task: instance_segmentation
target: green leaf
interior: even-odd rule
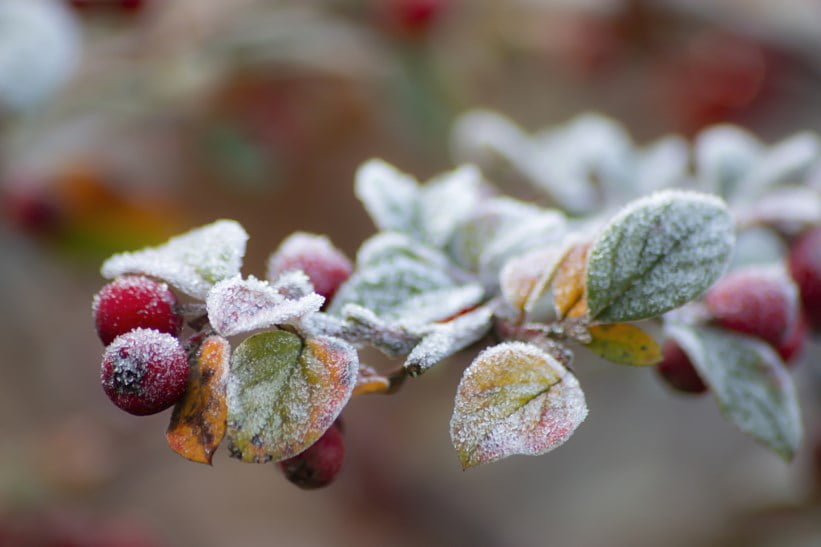
[[[786,369],[771,347],[757,339],[710,327],[692,327],[679,323],[669,322],[666,327],[667,334],[675,339],[690,358],[702,378],[715,396],[724,415],[744,432],[749,434],[787,460],[791,460],[795,455],[802,441],[802,427],[796,390]]]
[[[481,353],[465,371],[458,388],[450,428],[452,442],[459,455],[463,469],[499,460],[514,454],[537,455],[545,453],[564,443],[586,417],[587,411],[584,395],[575,377],[554,358],[535,346],[519,342],[509,342],[492,347]]]
[[[485,294],[479,283],[459,282],[440,264],[436,264],[397,252],[383,257],[356,271],[335,295],[329,311],[340,315],[345,304],[356,304],[370,310],[382,319],[390,321],[403,321],[409,324],[421,324],[445,319],[479,303]]]
[[[228,433],[231,455],[247,462],[279,461],[300,453],[316,441],[335,420],[351,396],[357,378],[358,360],[355,350],[347,342],[331,337],[318,337],[305,340],[287,331],[278,330],[251,336],[238,346],[233,355],[227,393],[228,401]]]
[[[361,166],[356,173],[355,188],[355,194],[362,202],[379,230],[391,230],[408,233],[415,233],[416,213],[416,204],[419,188],[417,181],[412,177],[401,172],[391,165],[381,160],[372,159]]]
[[[163,245],[134,252],[121,253],[113,256],[104,262],[101,269],[102,275],[107,278],[114,278],[124,274],[144,274],[163,280],[192,297],[204,300],[212,286],[221,280],[233,277],[239,274],[246,246],[248,235],[237,222],[230,220],[221,220],[172,238]]]
[[[733,220],[722,200],[711,196],[681,191],[665,191],[633,202],[606,225],[594,242],[589,254],[586,285],[588,310],[591,318],[600,322],[632,321],[653,317],[680,306],[697,297],[716,281],[725,270],[734,242]]]
[[[592,326],[588,329],[593,341],[585,345],[588,350],[614,363],[636,366],[648,366],[658,363],[662,358],[661,348],[651,336],[635,325],[622,323],[617,324],[597,325]]]

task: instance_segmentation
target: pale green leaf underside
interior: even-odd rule
[[[734,241],[733,220],[723,201],[711,196],[687,192],[665,191],[636,201],[621,212],[604,228],[592,246],[588,260],[586,280],[587,300],[590,317],[599,322],[633,321],[653,317],[680,306],[697,297],[716,281],[725,270]]]
[[[791,378],[772,348],[762,342],[752,338],[709,327],[692,327],[679,323],[670,322],[666,328],[668,335],[675,339],[688,355],[701,376],[716,398],[723,413],[744,432],[749,434],[787,460],[791,460],[800,446],[802,438],[802,427],[797,394]]]

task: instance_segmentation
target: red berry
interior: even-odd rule
[[[677,390],[683,392],[697,394],[705,392],[707,388],[685,352],[681,348],[675,340],[669,339],[663,344],[663,359],[657,366],[657,371],[668,384]]]
[[[802,303],[811,326],[816,330],[821,329],[821,228],[815,228],[802,235],[796,243],[792,245],[789,256],[789,267],[792,276],[798,286]]]
[[[335,423],[312,445],[301,453],[278,464],[288,480],[303,489],[316,489],[329,485],[335,478],[341,469],[344,457],[344,445],[340,427]]]
[[[143,276],[123,276],[104,286],[94,298],[93,305],[94,318],[98,334],[103,343],[107,345],[118,336],[137,328],[149,328],[175,336],[181,331],[183,318],[176,310],[177,300],[174,294],[165,283],[161,283]]]
[[[773,270],[762,268],[750,268],[732,272],[721,279],[707,292],[705,301],[707,308],[718,324],[728,329],[760,338],[774,346],[779,346],[791,330],[798,318],[799,310],[795,289],[786,277]]]
[[[272,282],[281,273],[292,270],[302,270],[308,277],[313,285],[316,292],[326,298],[326,304],[331,300],[340,285],[351,276],[353,267],[349,259],[340,250],[339,252],[326,237],[297,232],[284,240],[276,252],[270,257],[268,265],[269,278]]]
[[[154,330],[137,328],[116,338],[106,349],[103,356],[101,375],[103,389],[114,404],[127,412],[137,415],[145,415],[157,413],[171,406],[181,398],[185,390],[188,376],[188,367],[186,355],[178,339],[168,334]]]
[[[441,18],[447,6],[447,0],[390,0],[377,2],[378,14],[386,28],[394,34],[409,37],[418,37],[429,33]]]
[[[86,10],[90,9],[95,10],[105,9],[112,10],[116,10],[124,12],[136,12],[142,10],[145,6],[147,0],[70,0],[69,2],[75,9],[82,10]]]

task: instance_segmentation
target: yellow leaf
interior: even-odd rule
[[[176,404],[166,435],[167,443],[176,452],[185,458],[195,462],[211,464],[212,457],[223,438],[226,430],[227,405],[226,400],[226,386],[230,353],[230,347],[227,340],[219,336],[209,336],[202,344],[195,359],[192,360],[187,390],[183,398]]]
[[[615,363],[636,366],[647,366],[656,364],[661,360],[662,356],[661,348],[653,338],[640,328],[626,323],[615,323],[617,324],[597,325],[588,328],[593,341],[586,345],[587,349],[608,360]]]
[[[582,243],[572,246],[562,260],[553,278],[553,293],[556,309],[560,318],[567,316],[572,311],[578,316],[586,312],[586,304],[578,309],[574,309],[584,297],[585,287],[585,275],[588,251],[591,243]]]

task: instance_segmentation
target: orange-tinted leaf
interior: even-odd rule
[[[226,430],[227,405],[226,400],[226,388],[230,351],[230,346],[226,339],[215,335],[205,339],[191,364],[187,390],[183,398],[176,404],[166,435],[167,443],[176,452],[187,459],[195,462],[211,464],[212,457],[223,438]]]
[[[357,379],[353,391],[353,395],[370,394],[383,394],[388,392],[391,387],[391,383],[390,379],[380,374],[373,368],[366,365],[360,364]]]
[[[648,366],[658,363],[662,357],[661,349],[656,341],[642,329],[633,325],[624,323],[597,325],[589,327],[589,332],[592,337],[592,341],[586,345],[587,349],[608,360],[615,363],[636,366]]]
[[[228,436],[231,455],[247,462],[281,461],[300,453],[316,441],[332,424],[350,398],[357,378],[358,360],[355,349],[343,340],[326,336],[303,339],[297,335],[283,330],[257,334],[248,338],[237,347],[231,359],[231,372],[228,385]]]
[[[584,296],[585,288],[585,275],[588,251],[591,243],[581,243],[573,246],[565,255],[557,269],[553,279],[553,295],[557,312],[560,317],[566,317]]]
[[[564,443],[586,417],[587,409],[583,393],[576,378],[556,359],[539,348],[522,342],[508,342],[487,349],[478,356],[465,371],[458,388],[450,428],[452,442],[459,455],[463,468],[467,468],[501,459],[514,454],[535,455],[546,453]]]

